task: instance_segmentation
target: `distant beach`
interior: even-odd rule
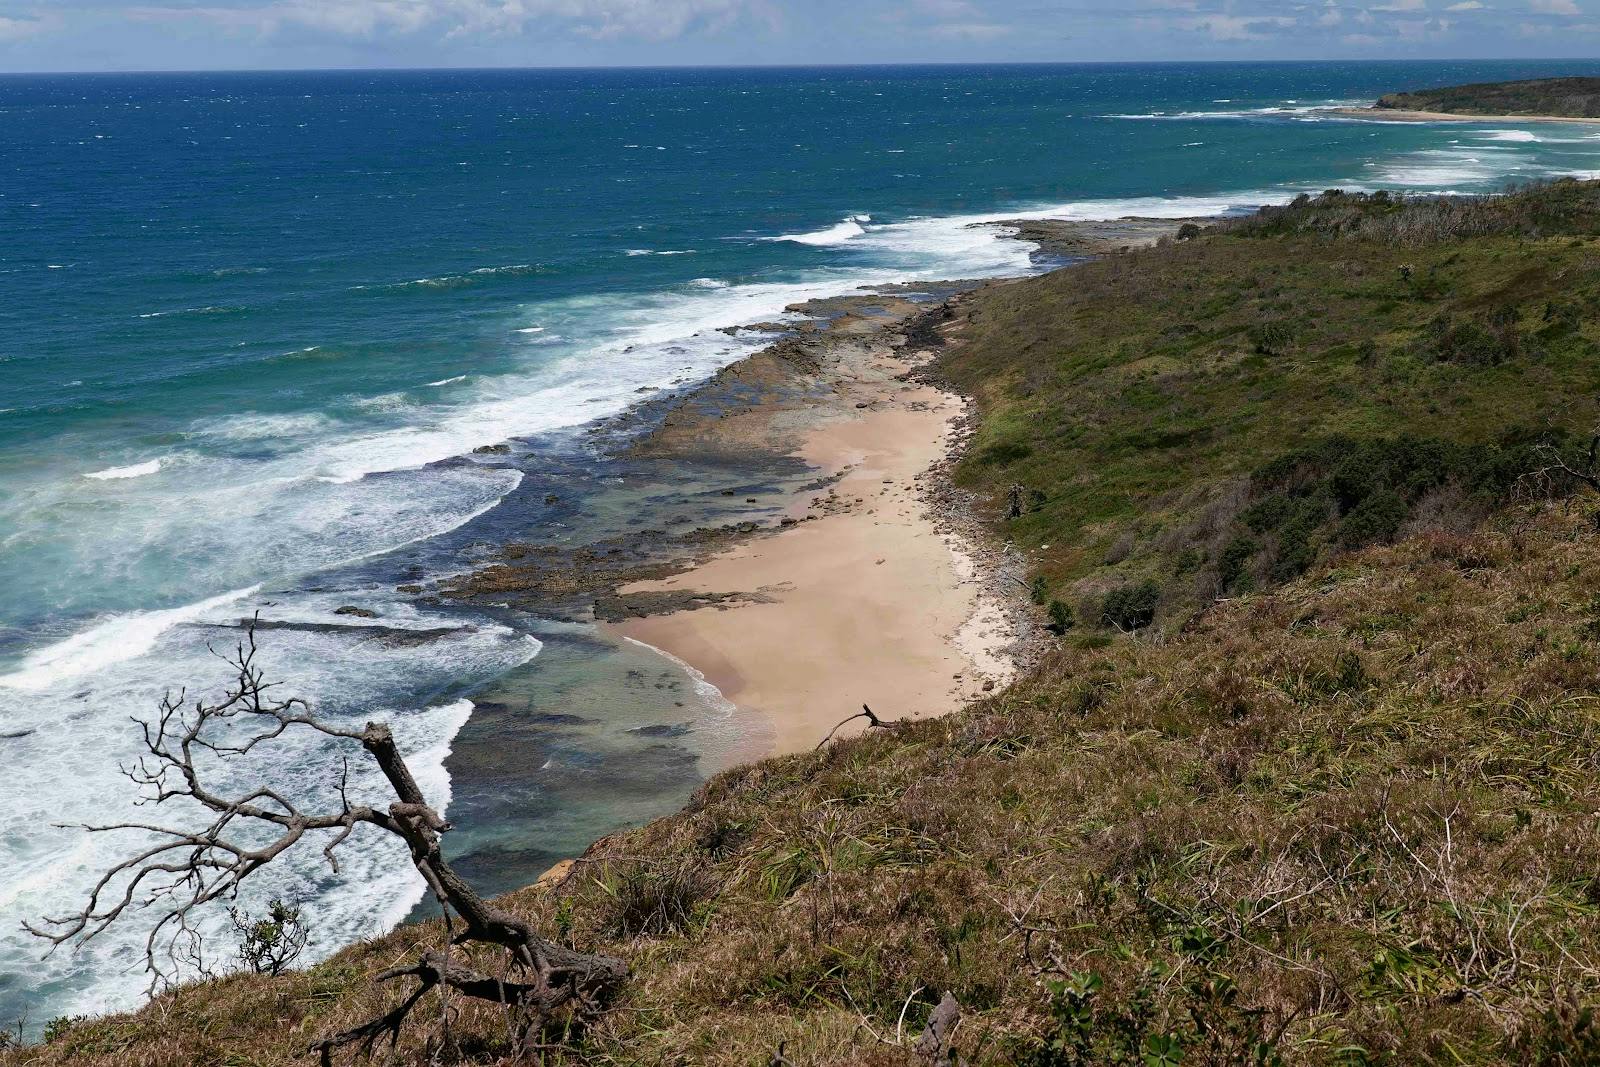
[[[1473,114],[1453,112],[1439,112],[1370,107],[1338,107],[1326,109],[1326,113],[1342,117],[1376,121],[1410,123],[1471,123],[1480,124],[1485,122],[1581,124],[1592,125],[1600,122],[1600,118],[1510,114]]]

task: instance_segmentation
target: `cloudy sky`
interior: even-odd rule
[[[662,64],[1201,59],[1572,57],[1600,56],[1600,0],[850,0],[0,0],[0,70],[77,70]]]

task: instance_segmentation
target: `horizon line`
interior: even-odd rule
[[[384,73],[562,72],[805,70],[848,70],[983,67],[1046,68],[1051,67],[1168,66],[1230,65],[1247,66],[1286,66],[1324,64],[1530,63],[1546,64],[1581,63],[1600,65],[1600,57],[1508,57],[1377,58],[1255,59],[967,60],[896,61],[845,63],[805,63],[563,64],[536,65],[350,66],[199,68],[135,68],[96,70],[68,69],[0,70],[0,78],[72,76]]]

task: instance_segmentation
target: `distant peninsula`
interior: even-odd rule
[[[1385,95],[1371,107],[1340,109],[1343,114],[1386,120],[1441,121],[1492,118],[1515,118],[1543,121],[1600,121],[1600,77],[1568,77],[1478,84],[1401,92]]]

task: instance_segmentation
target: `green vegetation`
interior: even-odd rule
[[[1519,115],[1588,118],[1600,118],[1600,77],[1570,77],[1468,85],[1398,93],[1384,96],[1377,103],[1377,108],[1479,115]]]
[[[682,814],[599,843],[564,882],[511,893],[504,905],[565,945],[623,956],[633,971],[612,1011],[517,1051],[517,1029],[501,1008],[456,1001],[444,1044],[422,1026],[405,1031],[400,1063],[900,1065],[945,993],[961,1004],[954,1055],[981,1065],[1574,1065],[1600,1062],[1600,598],[1600,541],[1592,492],[1533,474],[1588,447],[1600,384],[1600,188],[1572,182],[1488,203],[1326,195],[1179,242],[984,291],[958,309],[941,368],[979,395],[979,432],[957,476],[984,499],[997,529],[1033,554],[1030,597],[1063,635],[1059,649],[1021,681],[951,717],[907,723],[716,777]],[[403,928],[302,972],[237,975],[172,994],[137,1015],[65,1023],[43,1047],[0,1053],[2,1067],[292,1065],[313,1037],[377,1016],[404,993],[371,977],[446,935],[435,923]]]
[[[1330,193],[1215,227],[1203,237],[987,291],[955,329],[943,372],[980,398],[983,424],[957,479],[996,502],[1019,483],[1039,502],[1003,524],[1007,538],[1032,549],[1045,585],[1086,619],[1133,630],[1136,620],[1119,609],[1124,590],[1160,588],[1159,610],[1176,626],[1216,598],[1291,580],[1323,558],[1429,527],[1462,530],[1511,497],[1525,474],[1595,419],[1600,377],[1600,325],[1589,310],[1600,295],[1600,187],[1567,181],[1492,199],[1408,200],[1397,196]]]
[[[288,904],[280,899],[272,899],[265,917],[254,917],[236,906],[230,910],[230,917],[239,940],[237,954],[241,964],[251,972],[279,975],[297,959],[305,947],[309,934],[300,906]]]

